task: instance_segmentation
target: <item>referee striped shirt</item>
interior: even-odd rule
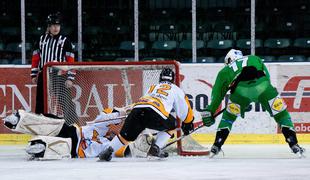
[[[74,62],[74,59],[73,46],[69,39],[67,37],[60,34],[53,36],[50,34],[45,34],[40,36],[40,39],[35,48],[37,48],[33,51],[32,62],[31,73],[31,77],[35,77],[41,71],[42,71],[44,65],[49,62]]]

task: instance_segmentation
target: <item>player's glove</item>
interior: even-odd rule
[[[212,126],[215,122],[215,120],[213,116],[211,111],[207,109],[201,113],[202,120],[204,125],[208,127]]]
[[[190,123],[186,123],[182,122],[182,124],[181,128],[183,132],[184,135],[188,135],[190,132],[194,130],[194,125],[192,120]]]

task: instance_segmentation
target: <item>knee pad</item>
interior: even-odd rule
[[[271,116],[275,116],[280,113],[284,111],[285,109],[286,111],[287,106],[282,98],[279,95],[269,100],[268,101],[268,102],[270,109]]]
[[[238,104],[233,102],[229,99],[227,107],[226,111],[227,109],[227,113],[228,112],[233,115],[236,116],[241,116],[241,106]]]

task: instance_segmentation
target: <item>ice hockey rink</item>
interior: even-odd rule
[[[97,162],[97,159],[77,159],[44,161],[29,161],[24,151],[24,146],[20,145],[8,146],[0,146],[0,168],[1,180],[31,180],[42,179],[46,180],[71,179],[77,180],[96,179],[106,179],[110,180],[115,179],[127,180],[164,179],[168,180],[179,179],[206,179],[219,180],[242,179],[246,180],[251,179],[259,180],[264,179],[272,180],[276,179],[283,180],[308,180],[310,177],[310,154],[306,151],[305,158],[299,158],[292,154],[287,145],[224,145],[223,149],[225,154],[212,159],[205,157],[184,157],[173,155],[163,160],[159,160],[139,158],[115,158],[110,162]],[[309,151],[310,145],[302,145]]]

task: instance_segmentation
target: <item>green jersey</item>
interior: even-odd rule
[[[257,71],[263,71],[268,80],[270,79],[270,76],[268,71],[262,60],[259,57],[251,55],[249,56],[245,56],[241,58],[236,60],[230,64],[221,69],[217,76],[215,83],[212,90],[211,100],[211,104],[207,108],[213,113],[214,113],[222,101],[233,82],[238,76],[242,71],[243,68],[251,66],[256,68]]]

